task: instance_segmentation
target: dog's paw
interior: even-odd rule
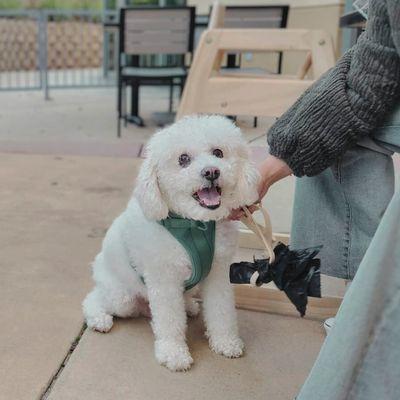
[[[99,316],[87,318],[86,322],[88,327],[96,331],[104,333],[109,332],[113,325],[113,318],[111,315],[105,314],[100,314]]]
[[[172,371],[187,371],[192,366],[193,360],[187,347],[186,343],[178,343],[171,341],[167,341],[157,340],[155,343],[155,354],[156,358],[160,364],[165,366]]]
[[[224,336],[226,337],[221,337],[209,339],[209,343],[211,350],[218,354],[224,355],[225,357],[232,358],[237,358],[242,356],[244,351],[244,344],[241,338],[234,336]]]
[[[188,316],[192,318],[197,317],[200,311],[200,307],[198,302],[192,299],[191,299],[186,302],[186,312]]]

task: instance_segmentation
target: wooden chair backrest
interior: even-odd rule
[[[315,80],[335,64],[335,57],[332,39],[327,32],[319,30],[293,29],[222,29],[218,28],[208,30],[203,33],[192,64],[178,111],[177,118],[194,113],[214,113],[226,115],[269,116],[278,117],[288,109],[313,81],[303,79],[312,64],[312,76]],[[224,53],[249,52],[287,51],[294,50],[309,52],[306,68],[296,77],[289,77],[278,75],[262,75],[221,73],[220,68]],[[220,22],[225,10],[222,6],[217,6],[222,12],[216,12],[214,7],[209,25],[214,26]]]

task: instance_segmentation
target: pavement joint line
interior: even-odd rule
[[[66,355],[62,361],[59,367],[55,373],[51,378],[48,384],[42,393],[39,397],[39,400],[46,400],[50,394],[55,384],[62,372],[66,366],[70,358],[77,347],[83,335],[87,329],[86,323],[83,324],[78,334],[72,343],[68,350]]]

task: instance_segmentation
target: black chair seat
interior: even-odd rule
[[[123,77],[130,78],[128,77],[135,78],[150,78],[154,79],[161,78],[159,79],[166,78],[175,78],[186,77],[187,73],[187,69],[180,67],[162,67],[156,68],[134,67],[123,67],[121,73]]]

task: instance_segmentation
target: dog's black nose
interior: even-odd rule
[[[218,168],[214,167],[206,167],[201,171],[201,175],[208,180],[212,182],[213,181],[217,179],[220,175],[220,171]]]

